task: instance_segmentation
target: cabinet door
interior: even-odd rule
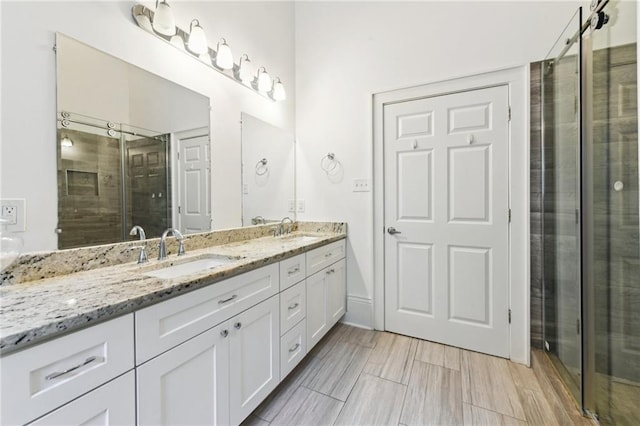
[[[277,295],[230,319],[229,341],[230,345],[230,400],[231,424],[239,424],[257,407],[278,384],[280,378],[279,367],[280,363],[279,304],[279,299]]]
[[[131,425],[135,423],[135,383],[134,372],[130,371],[122,376],[96,389],[43,417],[30,424],[31,426],[62,425],[70,426],[75,425],[100,425],[104,426]]]
[[[329,325],[327,315],[328,310],[327,301],[327,275],[325,271],[320,271],[306,279],[306,303],[307,343],[308,352],[316,345],[329,329]]]
[[[328,281],[327,285],[328,301],[328,314],[329,328],[339,321],[346,311],[346,264],[345,259],[343,259],[328,267],[326,271]]]
[[[138,414],[138,425],[208,425],[229,424],[229,354],[228,321],[195,337],[151,360],[137,368]]]

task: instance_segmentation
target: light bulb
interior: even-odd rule
[[[61,147],[72,147],[73,145],[73,141],[66,135],[65,134],[61,140]]]
[[[274,82],[272,96],[274,100],[278,101],[282,101],[286,99],[286,92],[284,86],[281,81],[279,77],[277,77]]]
[[[250,86],[254,76],[253,67],[251,62],[247,54],[243,54],[240,59],[239,64],[238,76],[242,83],[248,86]]]
[[[272,83],[271,79],[269,75],[264,67],[260,67],[258,70],[257,83],[257,87],[260,92],[267,93],[272,89]]]
[[[171,36],[175,35],[176,31],[175,24],[175,20],[171,8],[168,3],[164,0],[161,2],[156,1],[156,8],[154,16],[152,25],[154,30],[159,33],[166,36]]]
[[[206,37],[204,31],[200,25],[198,19],[192,19],[190,27],[190,32],[187,45],[190,51],[198,55],[202,54],[207,53],[208,49]]]
[[[233,58],[231,50],[224,38],[218,42],[216,52],[216,66],[225,70],[232,69],[234,64],[233,63]]]
[[[175,34],[177,35],[172,36],[170,40],[170,43],[175,46],[182,50],[184,50],[184,41],[181,35],[179,34]]]

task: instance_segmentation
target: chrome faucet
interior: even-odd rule
[[[278,228],[278,235],[288,234],[291,233],[293,224],[293,220],[289,217],[284,217],[281,221]],[[286,230],[286,233],[285,230],[285,221],[289,220],[289,225]]]
[[[131,228],[129,235],[133,236],[135,235],[139,235],[139,241],[146,241],[146,234],[141,226],[136,225]],[[145,263],[148,261],[148,258],[146,250],[146,242],[144,242],[142,246],[136,246],[133,248],[141,248],[141,250],[138,259],[138,264]]]
[[[186,253],[184,245],[184,237],[181,232],[174,228],[167,228],[163,233],[160,240],[159,249],[159,253],[158,260],[162,260],[167,257],[166,250],[166,237],[171,233],[179,242],[178,256],[182,256]]]

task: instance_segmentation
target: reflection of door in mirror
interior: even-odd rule
[[[243,226],[255,225],[274,221],[278,221],[287,216],[295,220],[295,141],[293,135],[281,129],[243,112],[241,118],[242,153],[243,171]]]

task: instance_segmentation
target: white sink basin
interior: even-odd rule
[[[230,257],[215,255],[209,255],[211,256],[197,258],[186,262],[175,265],[162,268],[147,272],[143,275],[164,279],[171,279],[211,270],[221,266],[223,266],[238,260]]]
[[[301,235],[291,235],[283,237],[283,240],[287,241],[287,242],[306,243],[312,242],[316,241],[322,237],[318,236],[308,235],[303,234]]]

